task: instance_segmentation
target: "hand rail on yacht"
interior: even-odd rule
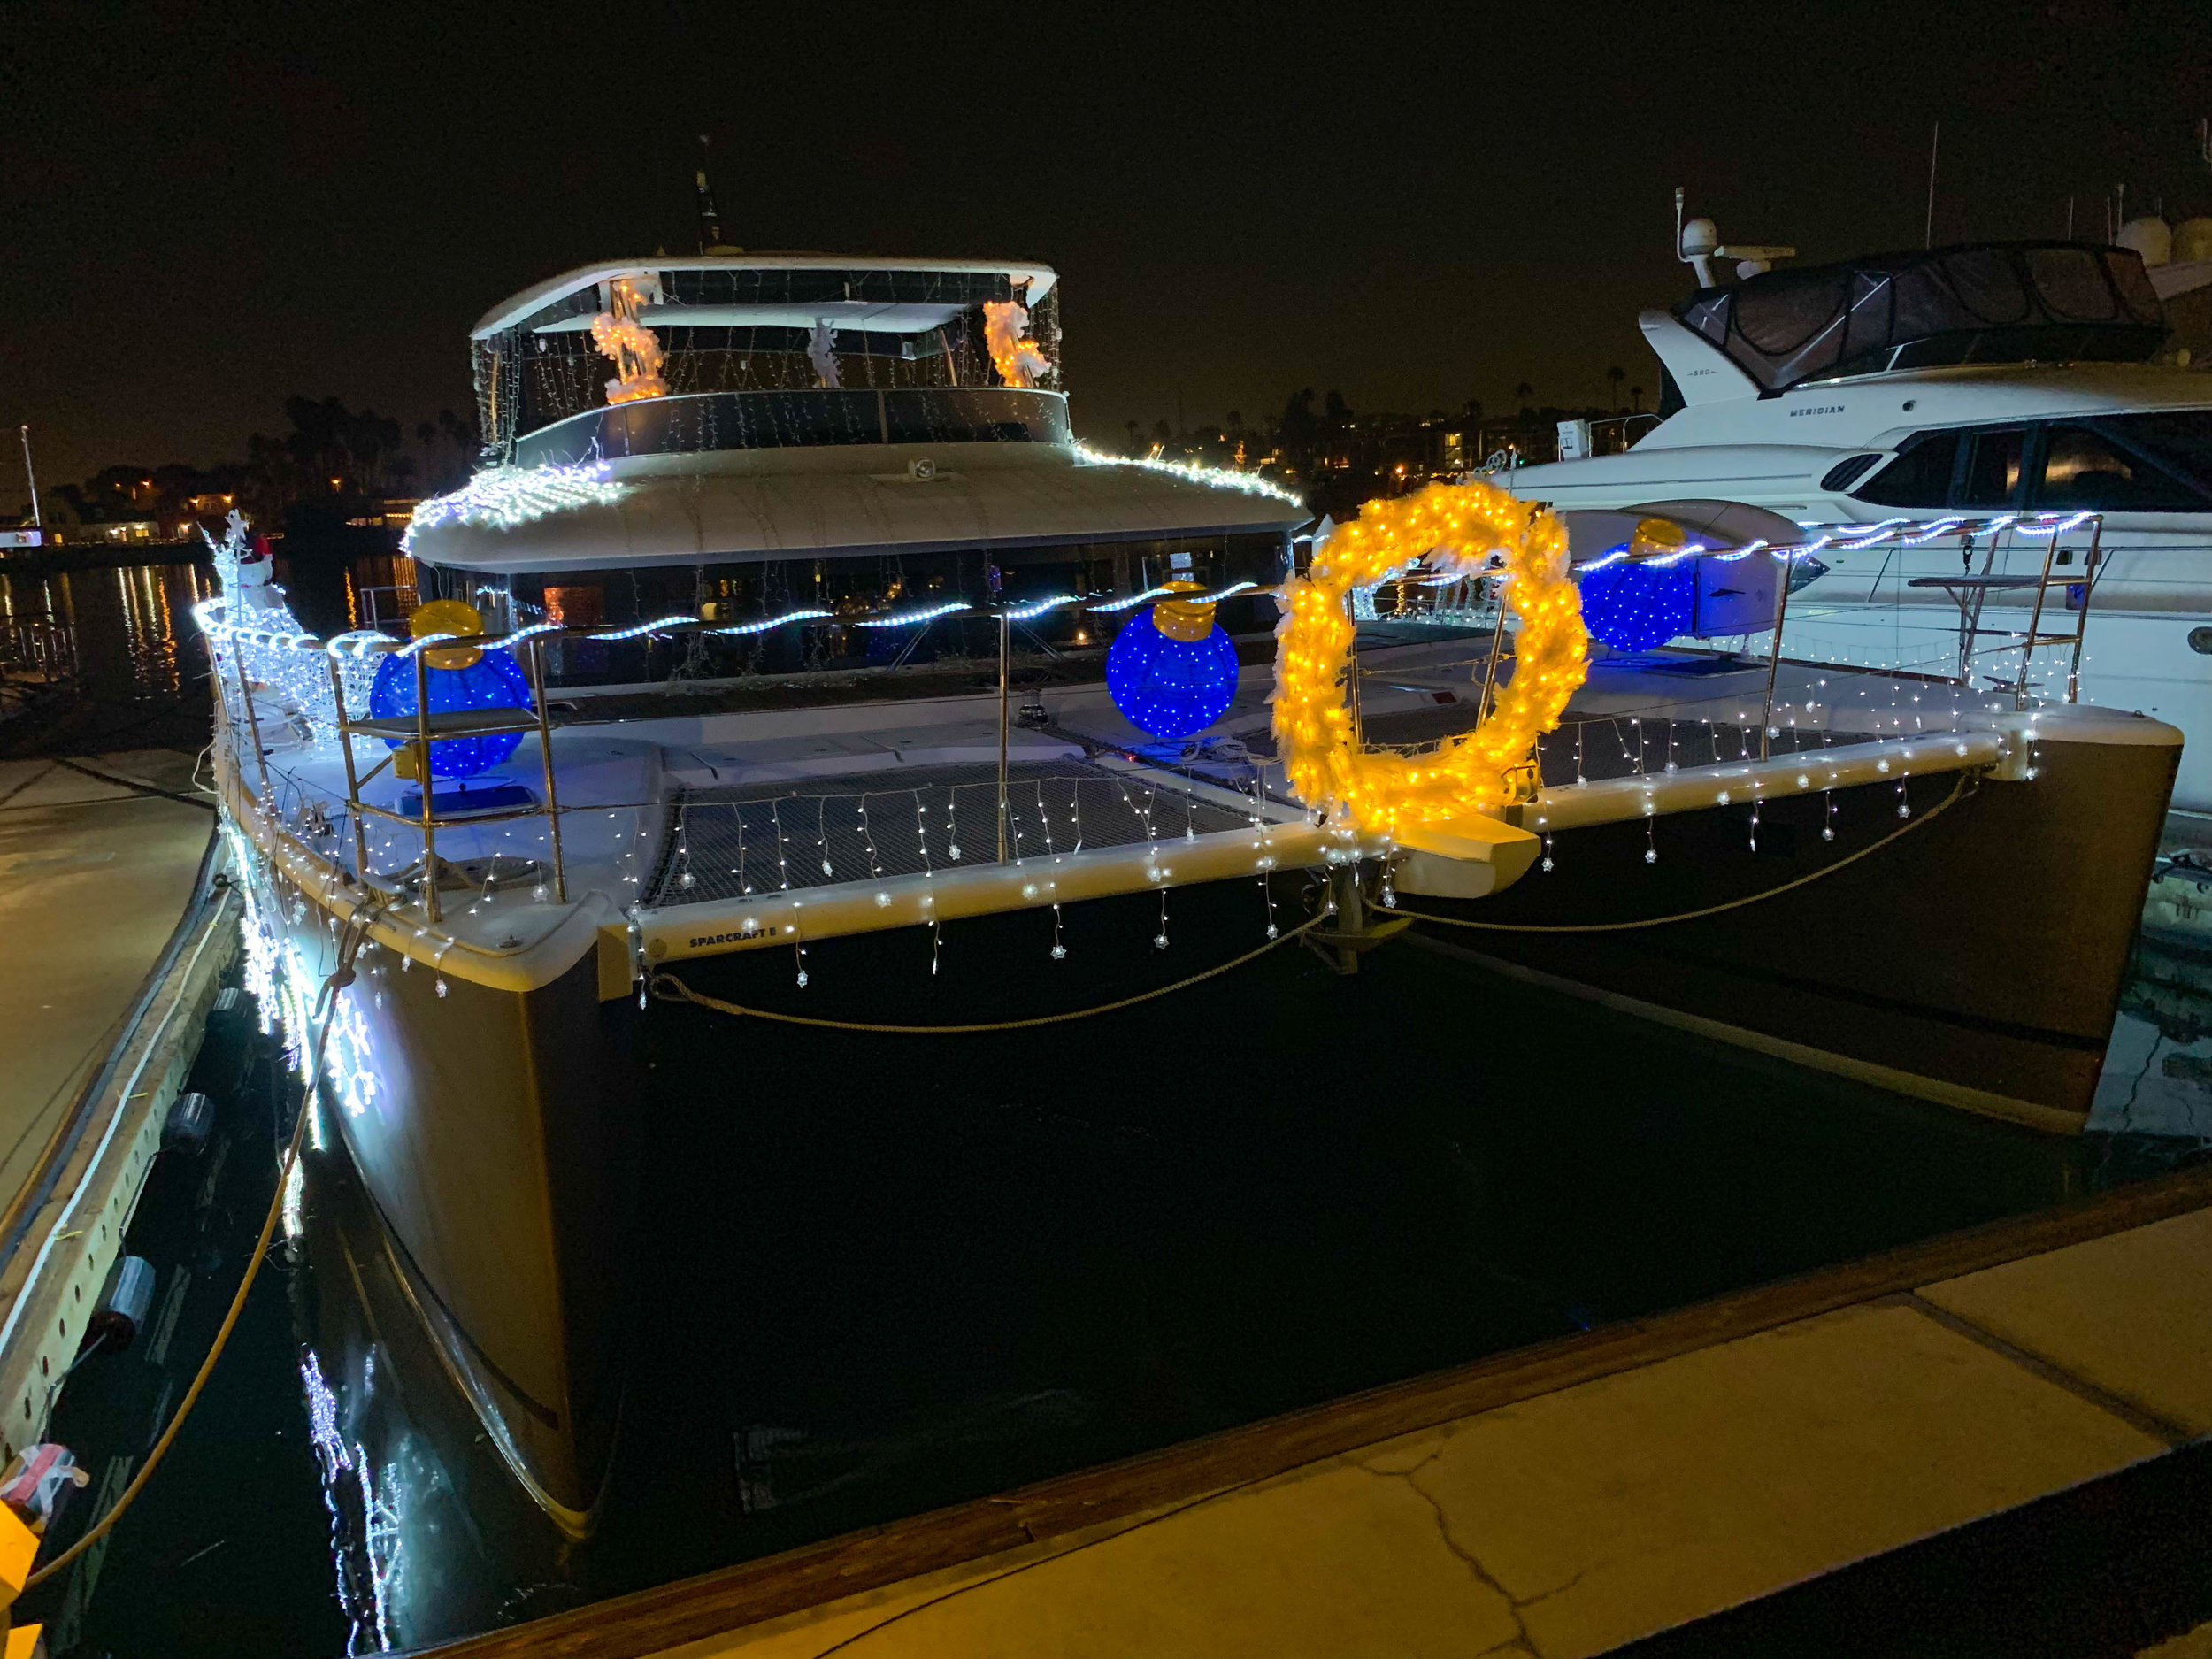
[[[569,641],[604,642],[693,632],[743,635],[788,624],[836,620],[864,626],[884,618],[843,618],[813,608],[743,626],[719,626],[687,613],[625,626],[587,626],[543,622],[505,632],[466,635],[436,633],[403,641],[373,629],[356,629],[325,639],[306,633],[255,628],[230,620],[228,602],[216,597],[193,606],[196,621],[212,640],[323,657],[345,772],[357,872],[365,882],[373,879],[365,826],[369,816],[408,824],[423,836],[421,895],[426,920],[442,921],[435,837],[440,830],[500,819],[540,816],[548,818],[555,897],[569,902],[551,734],[557,726],[546,694],[543,652],[548,644]],[[430,757],[434,742],[505,732],[535,732],[540,738],[544,801],[495,813],[441,814],[436,809]],[[473,710],[434,712],[429,706],[427,678],[432,649],[512,650],[526,647],[534,705],[529,711]],[[1009,862],[1006,832],[1011,628],[1056,609],[1087,603],[1081,595],[1061,593],[1041,600],[1007,601],[975,611],[996,622],[999,639],[998,863]],[[416,680],[416,711],[412,716],[355,718],[349,711],[344,667],[386,656],[411,661]],[[361,788],[402,757],[422,787],[418,814],[402,815],[364,801]],[[241,700],[258,762],[264,801],[271,796],[266,750],[242,653],[231,652]],[[401,746],[365,772],[352,747],[356,737],[380,738]],[[1252,590],[1256,585],[1241,582],[1192,598],[1207,603]],[[964,605],[897,622],[926,621]],[[1094,611],[1123,608],[1109,603],[1086,605]]]

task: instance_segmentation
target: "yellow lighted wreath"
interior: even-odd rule
[[[1567,530],[1549,511],[1532,510],[1502,488],[1480,482],[1431,485],[1411,496],[1371,502],[1317,548],[1310,577],[1287,584],[1280,625],[1272,722],[1279,754],[1296,797],[1368,833],[1390,833],[1401,825],[1439,821],[1466,811],[1496,810],[1513,798],[1512,770],[1525,764],[1539,734],[1555,728],[1566,703],[1586,677],[1586,637],[1577,588],[1569,575]],[[1472,575],[1504,562],[1507,595],[1518,619],[1515,669],[1489,720],[1430,752],[1409,755],[1366,749],[1356,743],[1344,682],[1355,628],[1345,602],[1350,589],[1386,580],[1423,557],[1441,571]]]

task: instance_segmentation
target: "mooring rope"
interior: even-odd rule
[[[1765,891],[1696,910],[1668,916],[1623,921],[1567,925],[1548,925],[1488,922],[1433,915],[1397,907],[1379,907],[1382,915],[1406,917],[1417,921],[1479,930],[1536,933],[1581,933],[1624,931],[1675,924],[1739,909],[1775,897],[1819,879],[1873,854],[1940,816],[1965,795],[1973,775],[1962,772],[1950,795],[1934,807],[1870,844],[1811,872]]]
[[[1177,981],[1104,1004],[1077,1010],[1006,1021],[955,1025],[902,1025],[839,1020],[764,1010],[731,1002],[695,991],[673,973],[664,970],[655,972],[649,982],[652,994],[663,1000],[684,1002],[726,1014],[820,1028],[887,1034],[914,1035],[973,1034],[1025,1029],[1095,1017],[1172,994],[1236,968],[1310,932],[1333,915],[1325,910],[1241,956]]]

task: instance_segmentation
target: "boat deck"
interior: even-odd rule
[[[995,765],[919,765],[883,772],[684,790],[674,803],[676,833],[672,854],[649,902],[655,906],[700,902],[767,892],[919,875],[997,857],[998,787]],[[1247,827],[1263,810],[1257,799],[1243,810],[1196,796],[1161,775],[1064,759],[1009,765],[1006,825],[1008,856],[1019,859],[1181,839]]]
[[[883,897],[900,880],[968,879],[1000,860],[997,781],[1001,707],[995,692],[904,703],[849,703],[819,709],[686,714],[673,697],[662,716],[597,720],[592,695],[572,695],[550,741],[560,814],[557,862],[539,734],[530,730],[505,761],[468,780],[440,780],[431,795],[442,874],[440,929],[455,943],[490,952],[527,951],[553,936],[578,900],[602,894],[618,913],[747,902],[822,887]],[[1143,849],[1308,823],[1272,758],[1263,671],[1254,671],[1202,742],[1150,746],[1115,710],[1102,685],[1053,686],[1025,692],[1025,723],[1008,730],[1007,863]],[[1600,659],[1540,750],[1543,813],[1562,819],[1683,810],[1692,777],[1756,789],[1768,699],[1766,663],[1679,651]],[[1783,664],[1776,676],[1765,750],[1777,765],[1797,755],[1944,733],[1981,734],[1982,746],[1927,758],[1931,766],[1979,764],[1990,737],[2018,723],[2010,694],[1844,668]],[[361,871],[341,746],[310,718],[261,724],[275,815],[319,854],[388,889],[419,879],[423,791],[386,765],[362,785]],[[1361,717],[1369,743],[1417,749],[1471,728],[1479,718],[1489,640],[1467,634],[1381,640],[1362,656]],[[1319,846],[1263,848],[1238,868],[1318,861]],[[375,735],[356,738],[357,767],[371,769],[386,750]],[[1798,789],[1836,784],[1839,763],[1788,780]],[[1205,879],[1219,860],[1183,859],[1186,879]],[[1636,801],[1596,798],[1635,780]],[[1159,881],[1148,855],[1138,881]],[[260,793],[250,761],[242,781]]]

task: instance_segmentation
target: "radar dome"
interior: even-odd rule
[[[2212,258],[2212,217],[2195,217],[2182,221],[2173,227],[2170,253],[2175,263],[2191,263]]]
[[[2173,233],[2164,220],[2157,216],[2145,216],[2130,220],[2120,227],[2116,245],[2137,253],[2146,266],[2159,266],[2169,263],[2173,256]]]
[[[1682,227],[1680,254],[1686,259],[1711,255],[1719,245],[1716,224],[1712,219],[1700,217],[1688,220]]]

